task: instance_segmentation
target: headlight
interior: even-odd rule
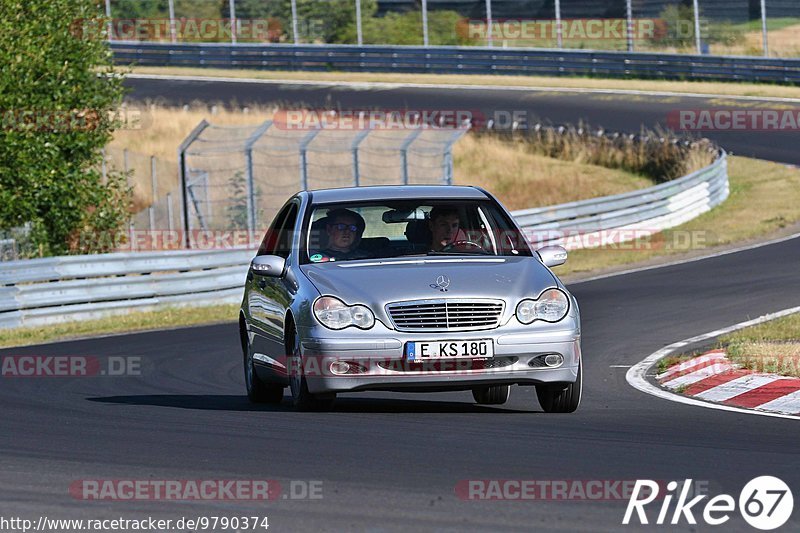
[[[353,326],[363,329],[369,329],[374,325],[375,321],[374,315],[368,307],[361,305],[348,306],[343,302],[336,298],[328,296],[323,296],[316,300],[313,307],[315,316],[321,324],[330,329],[338,330]]]
[[[552,288],[546,290],[536,299],[526,299],[521,301],[516,308],[516,316],[519,321],[524,324],[529,324],[536,320],[542,320],[548,322],[557,322],[565,317],[569,309],[569,299],[565,293],[559,289]]]

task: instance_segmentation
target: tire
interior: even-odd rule
[[[536,391],[539,402],[544,411],[548,413],[573,413],[579,406],[582,394],[582,364],[578,368],[578,374],[575,382],[569,384],[565,387],[562,385],[540,385],[536,386]]]
[[[477,404],[484,405],[498,405],[505,404],[509,398],[510,394],[510,385],[497,385],[495,386],[481,387],[472,389],[473,398]]]
[[[281,404],[284,393],[284,387],[276,384],[266,383],[259,378],[255,372],[252,349],[245,333],[242,336],[243,360],[246,390],[248,399],[253,403]]]
[[[292,396],[292,402],[295,409],[299,411],[326,411],[332,408],[336,398],[336,393],[331,393],[322,395],[310,393],[308,388],[306,379],[303,373],[302,358],[299,337],[296,330],[294,330],[289,344],[291,348],[288,361],[289,367],[289,374],[290,388]]]

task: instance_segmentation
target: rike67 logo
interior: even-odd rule
[[[628,525],[634,517],[643,525],[651,523],[645,507],[656,500],[662,500],[655,523],[659,525],[670,524],[675,525],[680,524],[683,520],[692,525],[698,524],[694,513],[699,513],[706,524],[715,526],[725,524],[737,508],[737,502],[732,495],[722,494],[713,497],[701,504],[709,495],[691,496],[692,480],[687,478],[680,487],[677,481],[668,482],[664,495],[659,493],[660,485],[654,480],[637,480],[626,509],[622,524]],[[744,487],[738,497],[738,510],[746,522],[753,527],[762,530],[773,530],[785,524],[793,514],[793,495],[788,485],[778,478],[771,476],[760,476],[749,481]],[[677,497],[675,508],[671,509],[672,501]]]

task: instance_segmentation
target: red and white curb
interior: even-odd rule
[[[652,382],[648,378],[652,369],[661,359],[683,350],[688,346],[706,341],[734,331],[792,314],[800,312],[800,306],[773,313],[683,340],[664,347],[628,369],[625,380],[636,389],[656,397],[679,403],[724,411],[796,420],[800,419],[796,414],[786,414],[786,408],[781,408],[781,401],[793,402],[800,394],[796,392],[786,395],[782,395],[771,401],[758,403],[760,410],[724,402],[735,398],[741,394],[732,394],[728,396],[719,395],[720,400],[710,401],[702,396],[697,397],[679,394]],[[706,361],[707,368],[722,368],[727,361],[708,353],[712,357]],[[739,387],[746,379],[732,384],[728,387]],[[716,376],[716,371],[696,368],[695,371],[713,372]],[[765,402],[772,410],[763,409]],[[731,378],[731,382],[745,375]],[[768,376],[783,380],[788,378]],[[777,406],[781,411],[774,410]],[[767,376],[761,373],[757,376]],[[741,371],[741,369],[727,369]]]
[[[677,392],[683,395],[721,404],[780,414],[800,416],[800,379],[772,374],[759,373],[745,369],[728,360],[723,350],[715,350],[675,365],[655,378],[663,387]]]

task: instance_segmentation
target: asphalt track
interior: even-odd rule
[[[359,109],[463,110],[482,113],[486,117],[497,117],[497,112],[520,113],[530,122],[540,119],[556,124],[576,124],[581,121],[610,130],[625,132],[637,132],[643,127],[667,127],[668,115],[678,110],[759,108],[766,109],[798,109],[799,105],[764,101],[737,101],[713,97],[709,98],[544,91],[506,91],[486,89],[444,89],[434,86],[427,88],[371,88],[328,85],[299,85],[295,84],[173,80],[130,78],[124,83],[131,91],[128,97],[131,101],[149,101],[172,105],[190,104],[194,102],[221,103],[238,105],[259,104],[278,104],[305,105],[312,108]],[[792,164],[800,164],[800,153],[797,149],[797,130],[785,131],[748,131],[702,132],[702,136],[714,139],[733,154]],[[636,89],[636,81],[632,79],[630,89]]]
[[[669,402],[640,393],[625,383],[626,368],[667,344],[769,312],[798,305],[800,248],[796,239],[723,256],[571,285],[582,309],[585,376],[583,404],[574,415],[542,414],[532,389],[514,387],[509,404],[496,408],[474,406],[468,393],[406,395],[383,393],[343,394],[333,413],[295,413],[288,407],[254,407],[246,402],[235,325],[231,324],[91,339],[0,351],[0,356],[31,354],[141,357],[142,376],[77,378],[1,378],[0,507],[3,516],[76,518],[223,515],[269,515],[272,531],[455,531],[472,530],[613,531],[640,528],[620,526],[626,501],[464,501],[453,490],[462,479],[591,480],[679,480],[690,478],[707,483],[710,493],[738,495],[745,483],[758,475],[777,475],[790,485],[800,500],[799,426],[796,421],[716,411]],[[69,495],[69,484],[82,479],[255,479],[278,479],[285,488],[293,480],[322,480],[322,499],[262,502],[84,501]],[[726,526],[661,526],[667,530],[753,531],[735,511]],[[798,530],[798,512],[785,529]],[[647,515],[655,521],[657,506]]]

